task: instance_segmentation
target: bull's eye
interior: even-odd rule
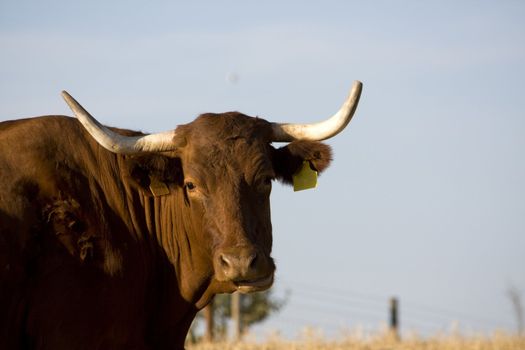
[[[196,186],[191,182],[186,182],[184,186],[187,189],[185,190],[191,191],[195,190]]]

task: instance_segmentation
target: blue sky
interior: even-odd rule
[[[291,337],[307,324],[333,335],[341,327],[375,329],[386,320],[387,299],[394,294],[401,300],[401,327],[427,333],[449,329],[455,320],[462,330],[488,331],[498,328],[515,330],[515,319],[506,291],[512,284],[525,296],[525,70],[525,4],[521,1],[326,1],[307,4],[297,1],[256,3],[252,1],[195,2],[97,1],[85,2],[0,0],[0,120],[48,114],[70,114],[58,93],[65,88],[105,124],[154,132],[169,129],[190,121],[200,113],[236,110],[273,121],[309,122],[319,120],[336,112],[356,78],[364,83],[362,99],[354,119],[346,131],[328,142],[334,149],[335,161],[314,190],[297,193],[276,183],[272,195],[274,253],[278,266],[275,294],[291,291],[290,301],[283,312],[256,329],[261,335],[274,328]],[[227,77],[237,75],[236,83]]]

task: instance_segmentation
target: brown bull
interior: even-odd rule
[[[331,159],[330,147],[318,142],[339,133],[349,122],[355,110],[361,90],[361,83],[356,82],[349,97],[338,113],[323,122],[310,125],[280,124],[246,116],[236,112],[202,115],[192,122],[168,132],[150,135],[119,129],[108,129],[97,122],[67,93],[62,94],[79,120],[61,116],[50,116],[0,123],[0,349],[146,349],[183,348],[187,331],[197,311],[206,305],[216,293],[251,292],[268,289],[273,283],[275,267],[271,254],[272,239],[269,198],[272,180],[277,179],[290,184],[293,174],[307,161],[320,173],[327,167]],[[291,142],[278,150],[271,146],[271,142]]]

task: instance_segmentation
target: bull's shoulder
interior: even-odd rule
[[[29,235],[29,231],[34,229],[41,218],[42,209],[47,203],[48,199],[73,187],[72,179],[76,179],[80,174],[78,170],[78,162],[67,151],[83,152],[79,134],[81,129],[75,119],[63,116],[45,116],[43,117],[31,118],[0,122],[0,188],[0,228],[4,233],[16,231],[17,237]],[[76,171],[77,176],[70,175]]]
[[[23,247],[28,242],[37,238],[48,237],[62,247],[64,251],[86,263],[92,263],[98,266],[107,265],[108,257],[108,237],[101,235],[102,224],[108,220],[107,196],[113,198],[116,190],[109,185],[108,177],[100,168],[107,172],[116,168],[115,156],[102,150],[83,128],[76,119],[63,116],[43,116],[0,123],[0,204],[0,234],[9,238],[9,244],[3,244],[4,251],[13,251],[12,246]],[[106,186],[103,193],[100,183]],[[111,266],[119,265],[114,262]]]
[[[73,118],[62,116],[47,116],[42,117],[5,121],[0,123],[0,174],[0,209],[2,202],[10,201],[17,197],[26,196],[28,185],[37,183],[41,186],[55,176],[57,161],[71,163],[67,154],[67,149],[81,150],[79,133],[81,129]]]

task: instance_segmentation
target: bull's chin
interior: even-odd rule
[[[220,281],[216,279],[213,279],[208,287],[200,297],[195,301],[195,305],[199,310],[205,307],[213,298],[214,294],[239,292],[244,294],[263,291],[269,289],[273,285],[274,277],[274,273],[269,274],[269,275],[259,279],[242,281]]]
[[[241,281],[237,281],[233,282],[235,286],[237,291],[244,294],[263,291],[269,289],[273,285],[274,277],[274,273],[262,278],[254,280]]]

